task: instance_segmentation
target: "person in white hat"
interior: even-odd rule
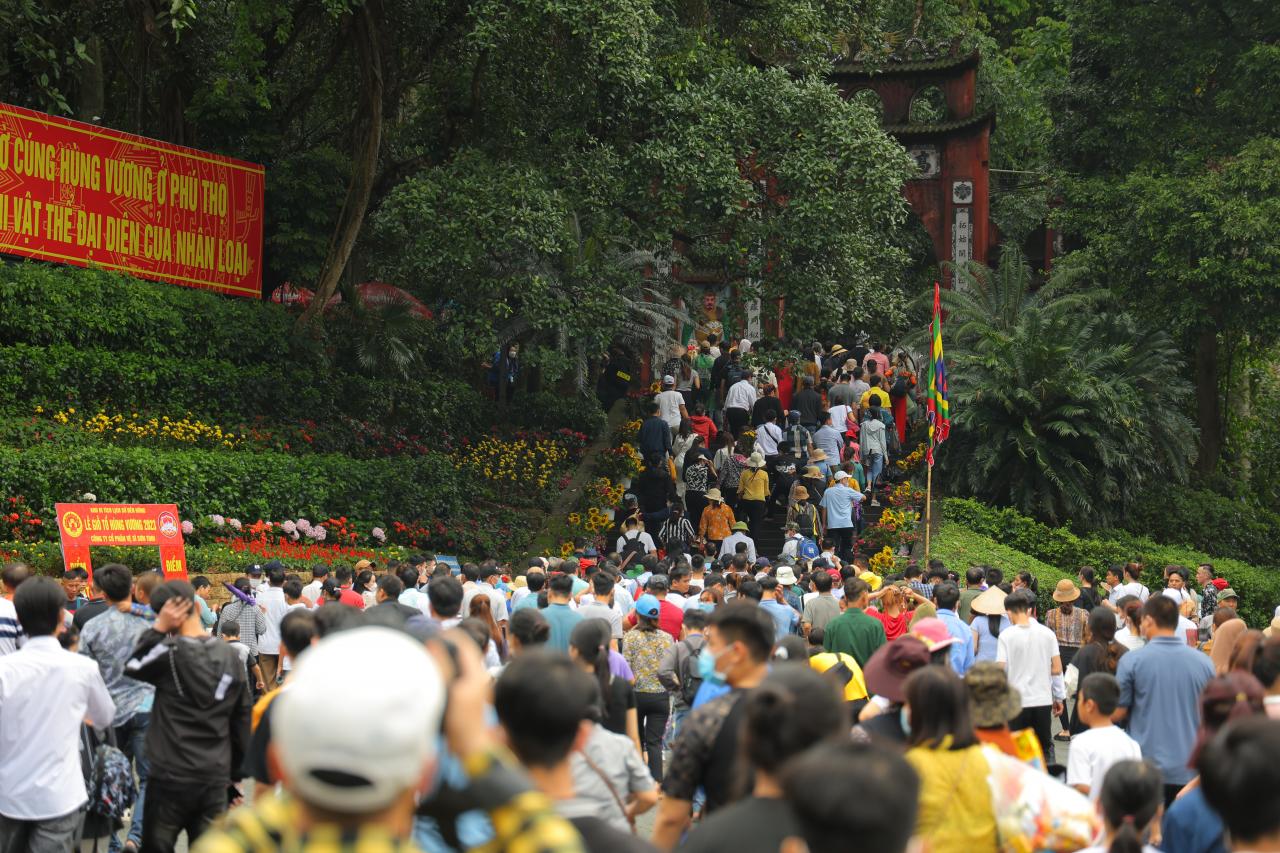
[[[682,422],[689,417],[685,403],[685,398],[679,391],[675,390],[676,381],[674,375],[664,375],[662,382],[662,391],[655,395],[655,401],[659,407],[659,415],[671,429],[673,440]]]
[[[452,632],[438,641],[432,654],[407,634],[382,627],[363,627],[338,633],[313,646],[298,662],[288,687],[272,704],[272,741],[267,753],[287,796],[259,798],[252,807],[238,808],[193,847],[194,853],[312,849],[310,843],[333,845],[342,838],[342,849],[411,850],[410,836],[418,796],[432,789],[437,768],[436,751],[443,716],[445,739],[470,780],[468,807],[489,811],[495,828],[494,849],[576,849],[547,844],[549,839],[574,838],[574,832],[542,796],[529,796],[529,784],[506,764],[484,719],[491,682],[476,646],[464,634]],[[317,721],[323,719],[354,721],[338,734],[319,731]],[[447,686],[442,671],[456,673]]]

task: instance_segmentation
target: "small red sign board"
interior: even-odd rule
[[[81,504],[55,504],[65,568],[84,568],[92,575],[90,548],[96,546],[155,546],[159,548],[161,569],[166,579],[186,579],[187,570],[180,518],[175,504],[116,504],[85,503]]]

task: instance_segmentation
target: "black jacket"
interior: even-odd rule
[[[156,691],[146,743],[151,778],[180,783],[228,784],[239,779],[250,734],[252,700],[245,667],[236,651],[228,643],[209,637],[171,637],[149,629],[142,634],[124,670],[128,676],[155,685]]]

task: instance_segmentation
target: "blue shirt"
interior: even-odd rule
[[[1140,744],[1143,756],[1152,760],[1161,770],[1166,785],[1183,785],[1194,777],[1194,771],[1187,766],[1200,723],[1200,695],[1204,687],[1214,676],[1214,668],[1209,656],[1188,646],[1183,638],[1172,636],[1159,636],[1151,639],[1146,646],[1126,653],[1120,659],[1116,675],[1121,687],[1119,705],[1128,709],[1128,732]]]
[[[548,648],[568,653],[571,631],[584,618],[566,604],[550,604],[540,611],[550,626],[549,638],[546,644]]]
[[[937,609],[937,617],[943,621],[952,637],[957,638],[958,642],[954,643],[950,648],[951,661],[952,667],[956,674],[963,677],[975,661],[974,639],[971,628],[962,621],[954,610],[944,609]]]
[[[854,505],[862,499],[861,494],[850,488],[841,481],[825,491],[820,504],[827,512],[827,528],[852,528],[854,524],[853,519]]]
[[[823,425],[813,434],[813,442],[816,448],[822,449],[827,455],[829,463],[832,460],[836,461],[841,460],[844,443],[840,434],[832,425]]]
[[[998,633],[1012,626],[1007,616],[1001,615],[997,635],[992,635],[989,629],[989,616],[981,614],[974,614],[971,624],[978,636],[978,643],[975,654],[975,662],[984,661],[994,662],[997,658],[998,644]]]
[[[762,600],[759,606],[772,618],[775,628],[775,643],[788,635],[796,633],[796,628],[798,624],[798,614],[790,605],[772,600]]]
[[[1224,837],[1224,826],[1221,817],[1207,803],[1202,788],[1197,786],[1192,791],[1176,800],[1167,811],[1163,819],[1161,850],[1165,853],[1227,853]]]

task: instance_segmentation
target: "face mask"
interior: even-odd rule
[[[715,608],[715,602],[699,602],[699,605],[702,610],[709,613],[713,612]]]
[[[908,708],[904,706],[905,707],[900,708],[899,715],[900,726],[907,739],[910,739],[911,735],[911,728]]]
[[[717,656],[710,652],[705,646],[699,657],[698,666],[700,679],[715,686],[721,686],[725,684],[725,678],[716,669]]]

